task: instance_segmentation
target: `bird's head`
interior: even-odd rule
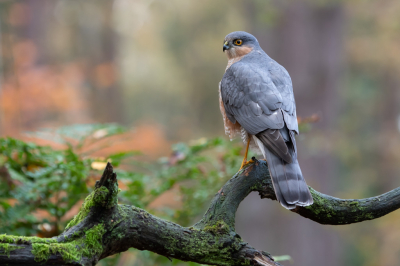
[[[226,54],[228,58],[229,59],[233,59],[237,57],[243,56],[251,52],[254,48],[259,48],[259,44],[256,38],[252,35],[246,32],[242,31],[237,31],[229,34],[225,37],[224,41],[223,50]]]

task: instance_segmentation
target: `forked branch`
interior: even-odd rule
[[[133,248],[152,251],[166,257],[212,265],[280,265],[266,252],[254,249],[235,232],[235,213],[241,201],[252,191],[258,191],[262,197],[276,200],[267,165],[264,161],[256,161],[230,179],[218,192],[212,200],[209,208],[200,221],[191,227],[186,227],[158,218],[135,206],[119,205],[117,201],[118,183],[111,164],[108,164],[101,179],[97,182],[95,190],[86,199],[79,213],[60,236],[50,239],[43,239],[0,235],[0,249],[4,252],[0,257],[0,264],[19,265],[94,265],[101,259]],[[377,197],[359,200],[343,200],[320,193],[310,188],[315,204],[307,207],[298,207],[292,211],[321,224],[349,224],[378,218],[400,207],[400,187]]]

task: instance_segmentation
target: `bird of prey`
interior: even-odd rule
[[[241,169],[247,164],[247,154],[249,147],[258,153],[263,155],[268,164],[270,175],[272,179],[276,197],[283,207],[290,209],[300,206],[307,206],[312,204],[313,200],[298,163],[295,136],[298,132],[298,126],[296,114],[296,109],[291,79],[286,69],[273,60],[263,51],[255,37],[247,32],[237,31],[229,34],[224,38],[223,50],[228,58],[228,64],[219,87],[220,107],[224,122],[225,132],[231,139],[239,134],[246,145],[246,150]]]

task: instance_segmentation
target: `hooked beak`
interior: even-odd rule
[[[228,50],[232,47],[230,47],[228,42],[226,41],[223,46],[223,52],[226,50]]]

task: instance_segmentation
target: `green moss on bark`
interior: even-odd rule
[[[51,254],[55,254],[59,253],[62,257],[65,262],[81,261],[83,257],[92,257],[101,254],[103,250],[102,241],[102,237],[105,232],[103,224],[98,224],[86,232],[84,237],[67,243],[32,243],[32,253],[35,257],[35,261],[47,261]]]
[[[314,212],[318,216],[330,218],[331,217],[336,216],[336,212],[334,207],[329,200],[322,197],[314,190],[310,187],[310,191],[312,195],[314,202],[312,205],[304,207]]]
[[[55,254],[59,253],[62,257],[64,261],[68,263],[68,262],[79,261],[82,259],[82,252],[81,249],[83,248],[74,241],[70,243],[54,243],[49,245],[50,252],[51,254]]]
[[[39,262],[42,261],[47,261],[50,256],[50,245],[48,244],[37,243],[33,243],[32,246],[32,250],[31,252],[34,256],[35,261]]]
[[[0,243],[0,255],[8,255],[6,256],[10,257],[10,253],[11,251],[24,248],[25,247],[20,247],[11,245],[8,243]]]
[[[106,187],[102,186],[102,187],[96,189],[87,197],[86,198],[83,203],[79,213],[74,217],[74,219],[69,222],[65,229],[67,230],[72,227],[78,224],[89,214],[90,210],[90,208],[97,205],[98,206],[105,206],[107,203],[107,196],[109,192],[109,191]]]
[[[212,231],[213,233],[201,230],[191,230],[191,232],[189,240],[183,243],[178,239],[172,237],[173,233],[171,231],[171,237],[168,239],[166,248],[173,254],[181,254],[188,255],[192,258],[205,264],[232,265],[237,265],[238,261],[234,256],[245,244],[240,237],[227,234],[223,234],[219,231]],[[242,265],[249,265],[250,261],[251,260],[243,259]],[[218,235],[214,235],[214,232],[217,232]]]
[[[309,210],[317,217],[319,222],[326,220],[327,221],[331,221],[332,219],[336,219],[336,224],[345,224],[349,223],[349,219],[351,219],[351,223],[374,219],[377,217],[371,212],[367,212],[365,207],[360,200],[342,200],[323,195],[311,188],[310,187],[310,191],[312,195],[314,200],[314,204],[305,207],[305,209]]]
[[[57,241],[56,239],[50,238],[43,238],[35,237],[15,236],[11,235],[1,234],[0,237],[0,243],[22,244],[41,243],[56,243]]]
[[[221,234],[225,234],[229,232],[230,231],[230,227],[223,221],[217,221],[216,223],[212,225],[208,225],[204,227],[204,230],[207,231],[211,232],[215,235]]]
[[[85,236],[86,236],[83,243],[85,246],[83,250],[83,255],[87,257],[94,254],[101,254],[103,250],[102,242],[102,238],[104,234],[106,231],[103,225],[104,224],[100,224],[95,226],[91,229],[87,231],[86,230]]]

